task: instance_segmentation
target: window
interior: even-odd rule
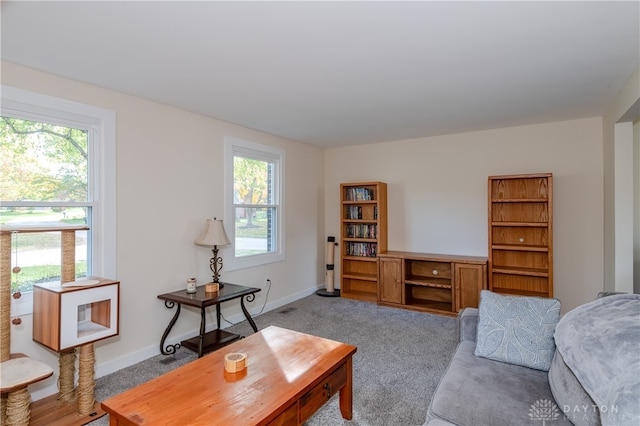
[[[76,277],[92,275],[115,278],[115,116],[113,112],[77,103],[3,86],[0,114],[0,165],[2,172],[0,183],[0,226],[42,226],[87,225],[90,230],[76,232]],[[32,308],[32,288],[34,283],[60,280],[60,232],[41,233],[17,233],[12,236],[12,291],[21,291],[23,295],[12,308],[14,316],[30,313]]]
[[[284,164],[284,154],[282,150],[234,138],[228,137],[225,140],[225,191],[226,197],[225,228],[232,242],[231,253],[225,253],[227,269],[236,269],[284,260],[283,217],[283,193],[282,188]]]

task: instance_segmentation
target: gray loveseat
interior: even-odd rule
[[[459,345],[431,400],[426,421],[427,426],[464,425],[475,426],[526,425],[549,426],[572,425],[640,425],[640,295],[612,295],[581,306],[563,316],[555,327],[555,351],[548,372],[474,355],[478,335],[479,309],[466,308],[459,315]]]

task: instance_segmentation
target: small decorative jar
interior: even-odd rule
[[[197,284],[196,278],[188,278],[186,282],[187,289],[186,292],[191,294],[197,292],[196,284]]]

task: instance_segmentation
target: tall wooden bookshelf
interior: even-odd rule
[[[340,247],[341,271],[341,297],[377,302],[377,254],[387,250],[387,184],[382,182],[364,182],[362,183],[345,183],[340,185],[341,209],[341,242]]]
[[[546,297],[553,297],[553,254],[552,233],[553,211],[552,206],[553,196],[552,173],[497,176],[488,177],[489,209],[489,289],[497,293]]]

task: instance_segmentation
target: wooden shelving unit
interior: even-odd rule
[[[496,176],[488,177],[489,213],[489,287],[492,291],[505,294],[547,297],[553,297],[552,201],[553,197],[551,173]]]
[[[378,253],[378,273],[379,279],[378,304],[382,305],[453,316],[466,307],[478,307],[480,291],[487,288],[487,258],[481,257],[391,251]]]
[[[341,209],[341,239],[340,243],[341,277],[341,297],[376,302],[377,298],[377,253],[387,250],[387,184],[382,182],[364,182],[362,183],[345,183],[340,185]]]

